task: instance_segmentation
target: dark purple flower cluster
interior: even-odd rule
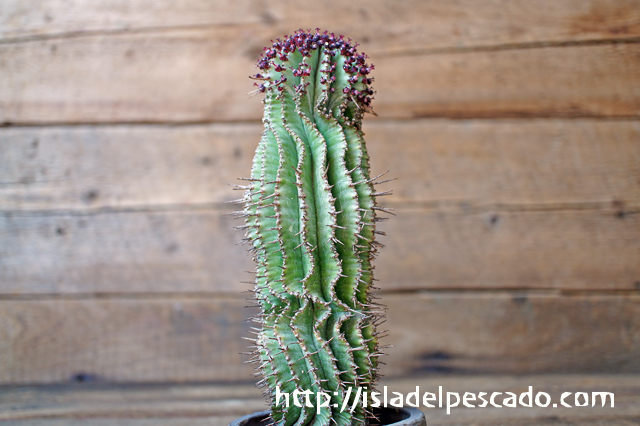
[[[322,32],[317,28],[315,32],[300,29],[290,36],[285,36],[283,40],[278,39],[269,47],[265,47],[257,66],[262,72],[251,77],[258,80],[271,80],[267,75],[269,70],[273,69],[277,72],[281,72],[287,69],[282,63],[276,63],[276,57],[281,62],[286,62],[290,53],[297,51],[304,57],[310,57],[312,51],[323,48],[330,58],[340,55],[345,57],[343,70],[350,75],[349,80],[350,85],[354,85],[360,80],[365,87],[360,91],[350,87],[343,88],[342,92],[353,97],[359,103],[365,106],[370,107],[374,92],[369,86],[373,80],[368,76],[375,66],[366,63],[368,56],[357,51],[358,44],[352,45],[350,39],[345,40],[343,35],[336,36],[334,33]],[[326,68],[320,71],[327,73],[321,79],[321,84],[330,84],[335,81],[335,76],[330,75],[335,71],[335,61],[331,61]],[[293,75],[297,77],[309,76],[311,72],[307,64],[303,63],[297,68],[292,70]],[[255,84],[260,92],[265,92],[267,88],[275,86],[284,81],[279,79],[273,84]],[[302,91],[305,87],[297,87],[296,92]],[[336,90],[332,87],[328,89],[331,94]]]

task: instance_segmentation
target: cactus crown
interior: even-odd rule
[[[369,174],[369,161],[361,128],[363,114],[371,111],[371,66],[366,63],[367,56],[358,53],[351,41],[332,34],[299,30],[266,48],[258,64],[260,72],[251,78],[258,79],[256,93],[264,93],[264,131],[256,151],[243,202],[245,207],[238,215],[245,218],[246,240],[256,263],[255,297],[263,311],[252,320],[257,322],[254,359],[262,378],[258,383],[271,401],[271,418],[276,425],[354,425],[367,423],[372,416],[366,403],[377,379],[377,369],[380,353],[375,327],[382,319],[383,309],[372,301],[372,263],[378,244],[375,239],[376,210],[385,210],[376,206],[373,180]],[[283,397],[276,406],[276,388],[291,395],[306,390],[313,404],[318,406],[316,396],[322,392],[332,399],[326,406],[298,407],[290,399],[288,409]]]

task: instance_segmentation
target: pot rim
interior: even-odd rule
[[[408,417],[393,423],[386,423],[382,426],[427,426],[426,419],[423,412],[417,408],[411,407],[380,407],[379,410],[383,410],[399,412],[405,412]],[[229,426],[246,426],[251,419],[268,416],[270,414],[270,410],[263,410],[243,416],[233,421]]]

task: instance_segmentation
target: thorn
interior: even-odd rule
[[[391,214],[395,216],[397,215],[393,213],[395,210],[391,208],[381,207],[377,206],[373,206],[372,209],[377,210],[383,211],[383,212]]]
[[[233,187],[234,190],[248,190],[252,189],[252,186],[245,186],[233,184],[228,183],[227,185]]]
[[[374,182],[373,185],[377,185],[393,181],[398,180],[398,178],[391,178],[393,179],[389,179],[382,181],[378,182]]]
[[[331,237],[331,241],[336,242],[334,243],[338,243],[344,246],[344,243],[342,242],[336,238],[335,237]]]
[[[373,178],[371,178],[366,182],[369,183],[370,183],[383,176],[390,172],[390,170],[387,170],[387,171]]]
[[[231,200],[223,202],[223,204],[233,204],[238,205],[245,204],[246,200],[247,201],[249,200],[246,198],[243,198],[239,199]]]
[[[248,96],[249,94],[249,97],[252,97],[260,93],[261,91],[261,89],[259,88],[257,89],[256,89],[247,93]]]
[[[360,168],[360,166],[357,166],[355,167],[351,170],[347,171],[347,174],[350,175],[356,170]]]
[[[345,229],[345,230],[349,228],[347,228],[342,226],[336,225],[328,225],[329,227],[341,229]]]

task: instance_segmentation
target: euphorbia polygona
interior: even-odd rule
[[[300,30],[266,48],[257,65],[260,70],[254,77],[258,93],[264,93],[264,131],[256,151],[249,180],[243,200],[245,207],[239,215],[245,218],[246,240],[257,264],[254,293],[262,312],[253,319],[261,325],[256,330],[254,359],[262,376],[259,385],[266,388],[265,395],[270,399],[272,421],[278,425],[353,425],[367,423],[371,417],[370,394],[377,379],[380,348],[375,327],[383,320],[384,310],[372,300],[372,263],[378,244],[375,239],[376,210],[388,210],[376,205],[375,197],[391,192],[375,193],[369,171],[369,161],[361,128],[363,113],[370,112],[372,95],[370,71],[374,68],[349,40],[333,34]],[[320,391],[332,398],[327,407],[299,407],[291,400],[287,409],[283,398],[275,405],[276,388],[292,396],[295,390],[307,392],[315,406]]]

